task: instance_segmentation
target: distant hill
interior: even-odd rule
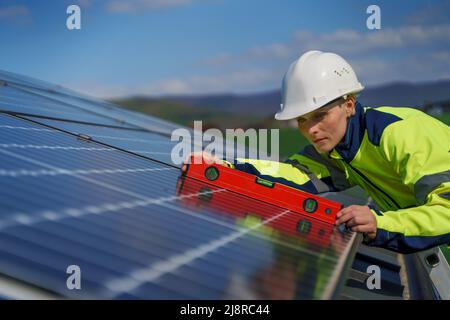
[[[366,88],[359,97],[359,101],[368,106],[380,106],[384,105],[395,106],[408,106],[421,108],[426,103],[431,101],[450,100],[450,80],[443,80],[432,82],[418,83],[396,82],[373,87]],[[279,90],[257,94],[239,95],[219,95],[197,96],[175,96],[163,97],[162,99],[176,102],[191,106],[197,106],[210,107],[221,111],[249,113],[259,112],[263,114],[271,114],[278,110],[281,99]]]
[[[153,97],[139,96],[113,100],[113,102],[128,108],[146,113],[189,126],[196,120],[203,120],[207,127],[223,128],[228,127],[248,127],[252,126],[259,127],[270,126],[270,120],[279,108],[281,98],[279,90],[254,94],[246,94],[188,95]],[[429,102],[450,100],[450,80],[441,80],[441,81],[418,83],[396,82],[373,87],[369,87],[364,90],[358,99],[362,104],[370,106],[406,106],[422,108]]]
[[[450,100],[450,80],[442,80],[438,81],[421,83],[410,83],[400,82],[387,84],[375,87],[370,87],[363,91],[359,99],[363,103],[369,106],[381,106],[385,105],[392,106],[407,106],[416,107],[422,109],[426,103],[439,101]]]
[[[212,95],[198,96],[171,96],[161,97],[162,100],[171,101],[184,104],[188,106],[200,106],[213,109],[219,111],[223,111],[235,113],[247,113],[264,115],[271,114],[279,108],[280,102],[280,93],[277,91],[272,91],[256,94],[235,95],[235,94]]]
[[[254,117],[250,114],[246,114],[241,112],[242,116],[238,117],[230,110],[223,109],[210,106],[203,106],[199,103],[195,103],[189,104],[182,100],[178,101],[175,99],[166,99],[146,97],[131,97],[131,98],[112,100],[112,102],[120,105],[128,109],[144,113],[177,123],[193,128],[193,122],[197,120],[202,120],[204,130],[210,128],[236,128],[240,127],[245,128],[257,126],[262,121],[264,117]]]

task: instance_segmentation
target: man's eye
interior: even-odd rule
[[[325,113],[320,113],[314,116],[314,120],[319,121],[323,119],[324,119],[327,114]]]
[[[305,125],[308,121],[318,122],[322,120],[326,117],[327,113],[326,112],[322,112],[320,113],[311,115],[308,119],[304,118],[298,118],[297,121],[299,126]]]
[[[305,123],[306,121],[306,119],[302,118],[298,118],[300,119],[297,119],[298,124],[300,125]]]

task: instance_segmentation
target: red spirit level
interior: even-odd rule
[[[199,164],[194,163],[194,156],[191,156],[191,163],[187,164],[183,175],[207,183],[262,201],[305,215],[315,218],[319,220],[334,224],[337,212],[344,207],[342,204],[288,186],[283,184],[272,182],[250,174],[213,163],[208,165],[204,160]]]
[[[234,192],[215,192],[223,188],[216,187],[210,184],[201,182],[181,176],[177,182],[177,193],[180,197],[182,203],[197,212],[199,208],[205,208],[229,217],[237,223],[244,221],[264,222],[263,233],[267,233],[274,237],[283,236],[283,239],[292,243],[309,243],[313,245],[315,249],[321,250],[329,246],[332,241],[337,241],[343,237],[342,233],[337,232],[332,224],[317,220],[309,216],[291,211],[282,215],[275,219],[271,219],[275,216],[273,206],[266,206],[262,207],[258,201],[241,195]]]

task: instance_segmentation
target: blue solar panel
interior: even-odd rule
[[[67,120],[72,120],[82,122],[94,123],[104,125],[133,128],[136,127],[128,125],[126,126],[120,121],[107,117],[96,115],[95,113],[86,111],[64,103],[47,98],[41,95],[33,94],[11,86],[10,84],[5,86],[0,86],[0,93],[2,97],[0,101],[0,110],[10,112],[36,115],[50,117]]]
[[[113,104],[102,101],[96,100],[90,97],[82,95],[73,91],[38,80],[5,72],[0,70],[0,92],[3,96],[10,95],[12,99],[17,99],[19,95],[23,98],[22,102],[22,106],[18,105],[14,108],[6,104],[0,110],[9,110],[15,112],[30,113],[34,115],[58,117],[67,120],[88,122],[92,123],[125,127],[138,127],[149,130],[162,133],[167,134],[177,128],[176,125],[167,121],[139,113],[123,109]],[[39,103],[34,103],[34,108],[30,109],[29,101],[38,100]],[[55,105],[59,108],[49,108],[49,104]]]
[[[117,298],[172,299],[269,298],[326,298],[332,295],[349,249],[355,241],[355,235],[303,216],[189,179],[180,178],[178,169],[100,144],[7,115],[0,116],[0,272],[68,297],[93,298]],[[82,290],[68,290],[66,286],[66,268],[70,265],[79,265],[82,271]],[[117,130],[116,136],[128,137],[129,130]]]

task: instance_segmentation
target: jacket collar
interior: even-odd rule
[[[344,159],[348,163],[352,161],[356,155],[361,145],[364,136],[365,128],[365,116],[364,109],[360,103],[356,101],[355,106],[355,114],[348,121],[346,133],[343,139],[330,153],[330,157],[335,158],[340,158]]]

